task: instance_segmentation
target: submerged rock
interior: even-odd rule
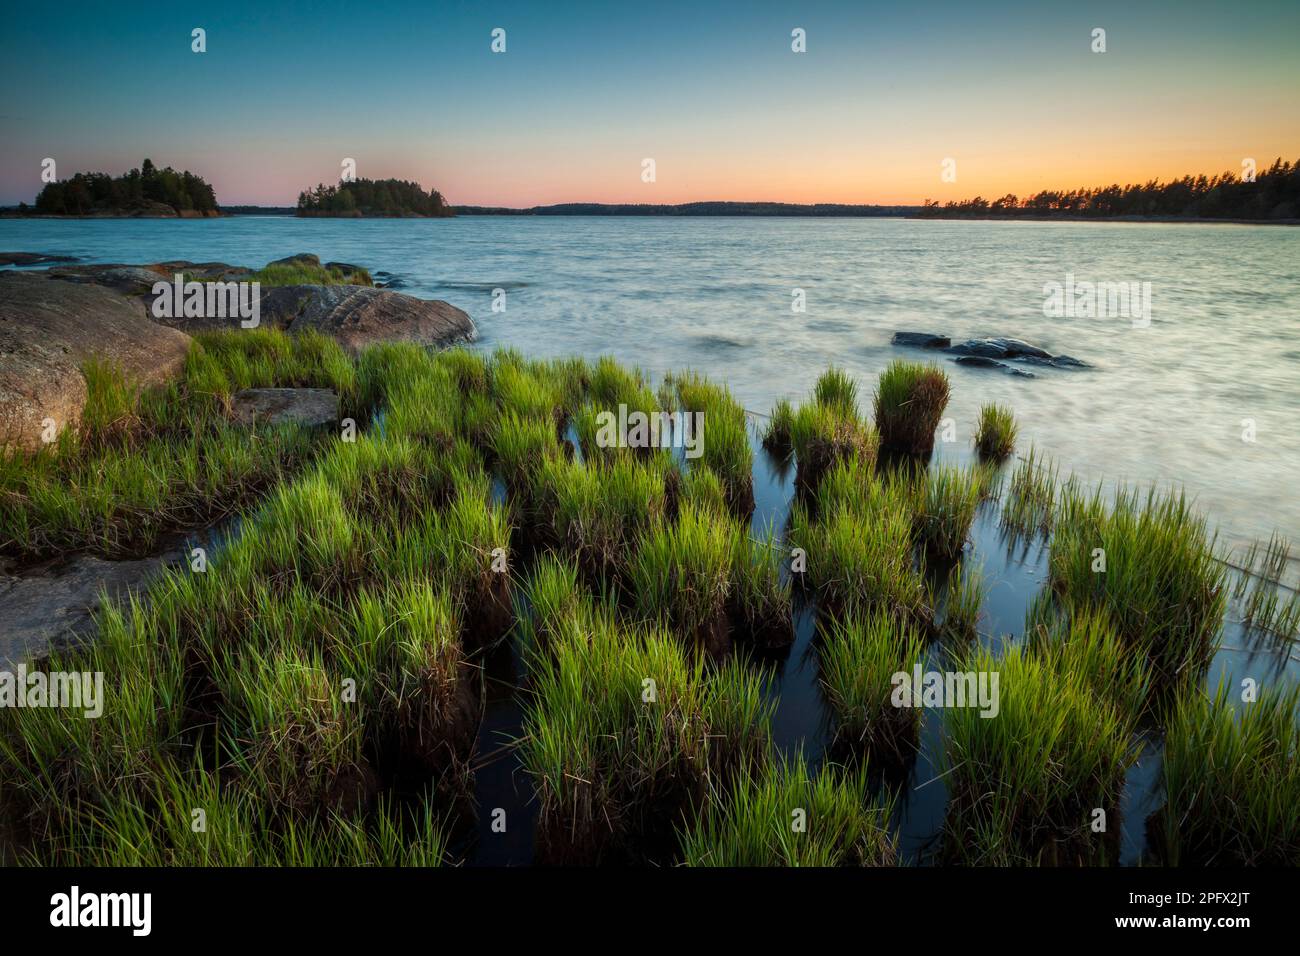
[[[184,333],[149,320],[140,301],[99,285],[53,280],[40,273],[0,272],[0,447],[39,448],[47,419],[53,421],[56,432],[78,423],[86,400],[86,385],[80,366],[89,359],[98,358],[111,363],[144,386],[163,383],[182,371],[191,339]]]
[[[236,422],[247,425],[258,424],[276,425],[290,423],[311,427],[330,425],[339,420],[339,398],[331,389],[307,388],[251,388],[236,392],[232,400],[232,416]]]
[[[1045,350],[1016,338],[994,338],[990,339],[969,340],[956,346],[951,346],[948,350],[951,354],[975,356],[997,359],[1033,358],[1042,359],[1051,359],[1051,354]]]
[[[891,340],[893,345],[930,349],[941,349],[952,355],[959,356],[957,362],[973,367],[994,368],[1006,361],[1063,368],[1091,368],[1088,363],[1068,355],[1054,356],[1046,350],[1018,338],[998,337],[983,339],[970,339],[952,346],[949,338],[940,334],[913,332],[895,332]],[[1029,373],[1022,373],[1026,377],[1034,377]]]
[[[43,658],[51,652],[71,647],[94,634],[93,617],[104,591],[115,600],[142,589],[168,564],[181,559],[178,553],[130,561],[110,561],[90,556],[79,557],[58,570],[21,576],[0,574],[0,670],[6,670],[26,660]]]
[[[970,367],[996,369],[1001,369],[1008,373],[1022,377],[1035,377],[1033,373],[1020,369],[1014,368],[998,360],[984,356],[976,355],[961,355],[954,359],[955,363]]]
[[[0,252],[0,266],[22,266],[61,263],[69,263],[78,261],[77,257],[50,254],[18,252]]]
[[[936,334],[913,332],[894,332],[891,342],[895,345],[913,347],[925,349],[947,349],[952,342],[949,337]]]

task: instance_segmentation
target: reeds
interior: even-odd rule
[[[1057,468],[1054,463],[1039,456],[1032,446],[1028,453],[1012,473],[1002,511],[1002,524],[1013,537],[1046,536],[1051,530],[1054,518],[1058,479]]]
[[[1091,495],[1069,488],[1063,496],[1049,554],[1049,577],[1053,589],[1068,610],[1094,609],[1107,615],[1126,644],[1148,660],[1154,687],[1163,694],[1194,683],[1203,674],[1216,647],[1226,604],[1225,571],[1203,517],[1195,512],[1182,493],[1162,494],[1153,489],[1143,498],[1135,491],[1118,490],[1108,507],[1099,490]]]
[[[821,679],[837,720],[836,741],[854,750],[899,766],[916,753],[922,709],[897,707],[890,703],[894,688],[893,676],[901,671],[909,675],[924,653],[924,642],[916,629],[881,611],[849,615],[831,625],[820,650]]]
[[[914,526],[917,539],[927,554],[941,561],[952,561],[962,553],[981,498],[981,479],[974,468],[961,469],[945,465],[935,465],[921,479],[920,502],[914,516]]]
[[[682,508],[675,525],[651,528],[641,541],[631,565],[629,577],[630,591],[640,614],[669,628],[683,640],[719,653],[728,647],[729,626],[725,611],[732,589],[731,573],[734,531],[729,521],[687,505]]]
[[[1266,688],[1251,702],[1236,702],[1229,687],[1221,683],[1213,694],[1187,694],[1173,714],[1167,728],[1162,774],[1167,803],[1159,815],[1165,862],[1171,865],[1222,866],[1300,866],[1300,723],[1300,688]]]
[[[1014,451],[1018,429],[1013,413],[1009,408],[993,403],[989,403],[981,406],[974,442],[977,452],[982,460],[1000,463],[1010,456]]]
[[[944,764],[951,802],[945,826],[944,853],[949,860],[982,865],[1095,863],[1115,859],[1117,834],[1120,799],[1126,771],[1138,754],[1132,739],[1133,717],[1111,700],[1097,694],[1088,675],[1069,656],[1032,654],[1013,646],[1000,659],[984,648],[971,653],[961,665],[967,674],[998,676],[996,715],[984,718],[978,706],[950,706],[946,712]],[[1106,814],[1106,832],[1093,831],[1096,809]]]
[[[945,372],[933,365],[896,360],[881,373],[874,400],[874,415],[882,449],[899,454],[926,457],[932,452],[935,432],[949,399],[949,381]]]
[[[724,784],[715,774],[733,773],[755,761],[768,747],[767,711],[761,702],[757,677],[731,665],[709,676],[701,656],[689,654],[679,640],[662,630],[606,628],[592,632],[590,640],[567,640],[556,643],[553,664],[534,670],[535,703],[525,722],[521,755],[539,793],[545,853],[554,859],[592,861],[630,853],[638,838],[655,831],[667,832],[702,799],[710,787]]]
[[[857,465],[838,465],[819,490],[815,518],[804,504],[796,504],[791,516],[791,543],[804,551],[807,563],[807,585],[815,590],[826,614],[836,615],[848,608],[881,608],[915,621],[929,621],[929,612],[925,605],[926,589],[913,563],[913,518],[901,483],[882,483]]]
[[[763,770],[745,774],[726,798],[709,804],[697,824],[682,835],[683,853],[687,865],[727,867],[781,866],[888,866],[896,863],[896,844],[887,825],[893,807],[888,800],[871,799],[866,769],[840,772],[830,766],[812,778],[801,758],[789,762],[766,766]]]

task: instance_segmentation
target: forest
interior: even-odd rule
[[[300,193],[297,205],[297,216],[380,217],[398,217],[407,216],[444,217],[456,215],[437,190],[430,189],[427,193],[418,182],[394,179],[376,180],[363,179],[343,180],[336,186],[321,185]]]
[[[48,183],[35,199],[35,210],[38,214],[79,216],[100,213],[126,213],[147,210],[152,203],[170,206],[178,215],[186,212],[214,215],[219,208],[212,187],[199,176],[188,171],[178,172],[170,167],[159,169],[146,157],[140,166],[117,178],[102,172],[77,173],[69,179]]]
[[[1012,193],[992,200],[981,197],[943,203],[927,200],[918,215],[925,218],[1107,218],[1130,217],[1219,219],[1268,221],[1300,218],[1300,161],[1290,163],[1278,158],[1271,166],[1257,171],[1252,181],[1232,171],[1210,176],[1187,176],[1164,183],[1154,179],[1144,183],[1065,190],[1045,190],[1021,199]]]

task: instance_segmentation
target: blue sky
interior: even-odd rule
[[[359,176],[416,178],[456,202],[513,205],[566,201],[680,202],[695,199],[787,199],[795,201],[908,202],[1239,168],[1241,157],[1300,156],[1300,3],[1205,3],[973,4],[751,3],[549,3],[252,4],[65,4],[54,11],[31,4],[9,11],[0,41],[0,72],[10,96],[0,115],[0,202],[30,201],[38,190],[41,159],[55,157],[61,177],[86,168],[120,173],[148,155],[158,164],[193,169],[214,184],[220,201],[291,204],[303,186],[337,179],[343,157],[357,159]],[[958,160],[958,182],[940,183],[939,162]],[[192,53],[190,34],[195,26],[207,30],[207,53]],[[790,30],[807,30],[808,53],[791,53]],[[1090,52],[1091,29],[1107,30],[1107,53]],[[494,27],[506,29],[507,53],[489,50]],[[656,182],[640,182],[641,159],[656,159]]]

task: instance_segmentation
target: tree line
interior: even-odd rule
[[[374,180],[360,178],[342,181],[336,186],[321,185],[300,193],[297,205],[297,214],[301,216],[420,216],[441,217],[455,215],[454,211],[437,190],[431,189],[426,193],[418,182],[394,179]]]
[[[1231,171],[1212,176],[1187,176],[1164,183],[1154,180],[1143,183],[1068,190],[1044,190],[1023,199],[1011,194],[991,200],[980,197],[941,204],[927,199],[918,215],[927,218],[1105,217],[1133,217],[1273,220],[1300,218],[1300,161],[1292,163],[1277,159],[1267,168],[1257,172],[1253,182]]]
[[[199,176],[188,171],[177,172],[169,166],[158,170],[149,158],[145,158],[140,167],[116,177],[100,172],[76,173],[72,178],[46,184],[35,199],[35,210],[40,213],[54,215],[85,215],[99,211],[112,212],[144,209],[151,203],[159,203],[169,206],[178,213],[192,211],[206,214],[219,210],[213,189]]]

